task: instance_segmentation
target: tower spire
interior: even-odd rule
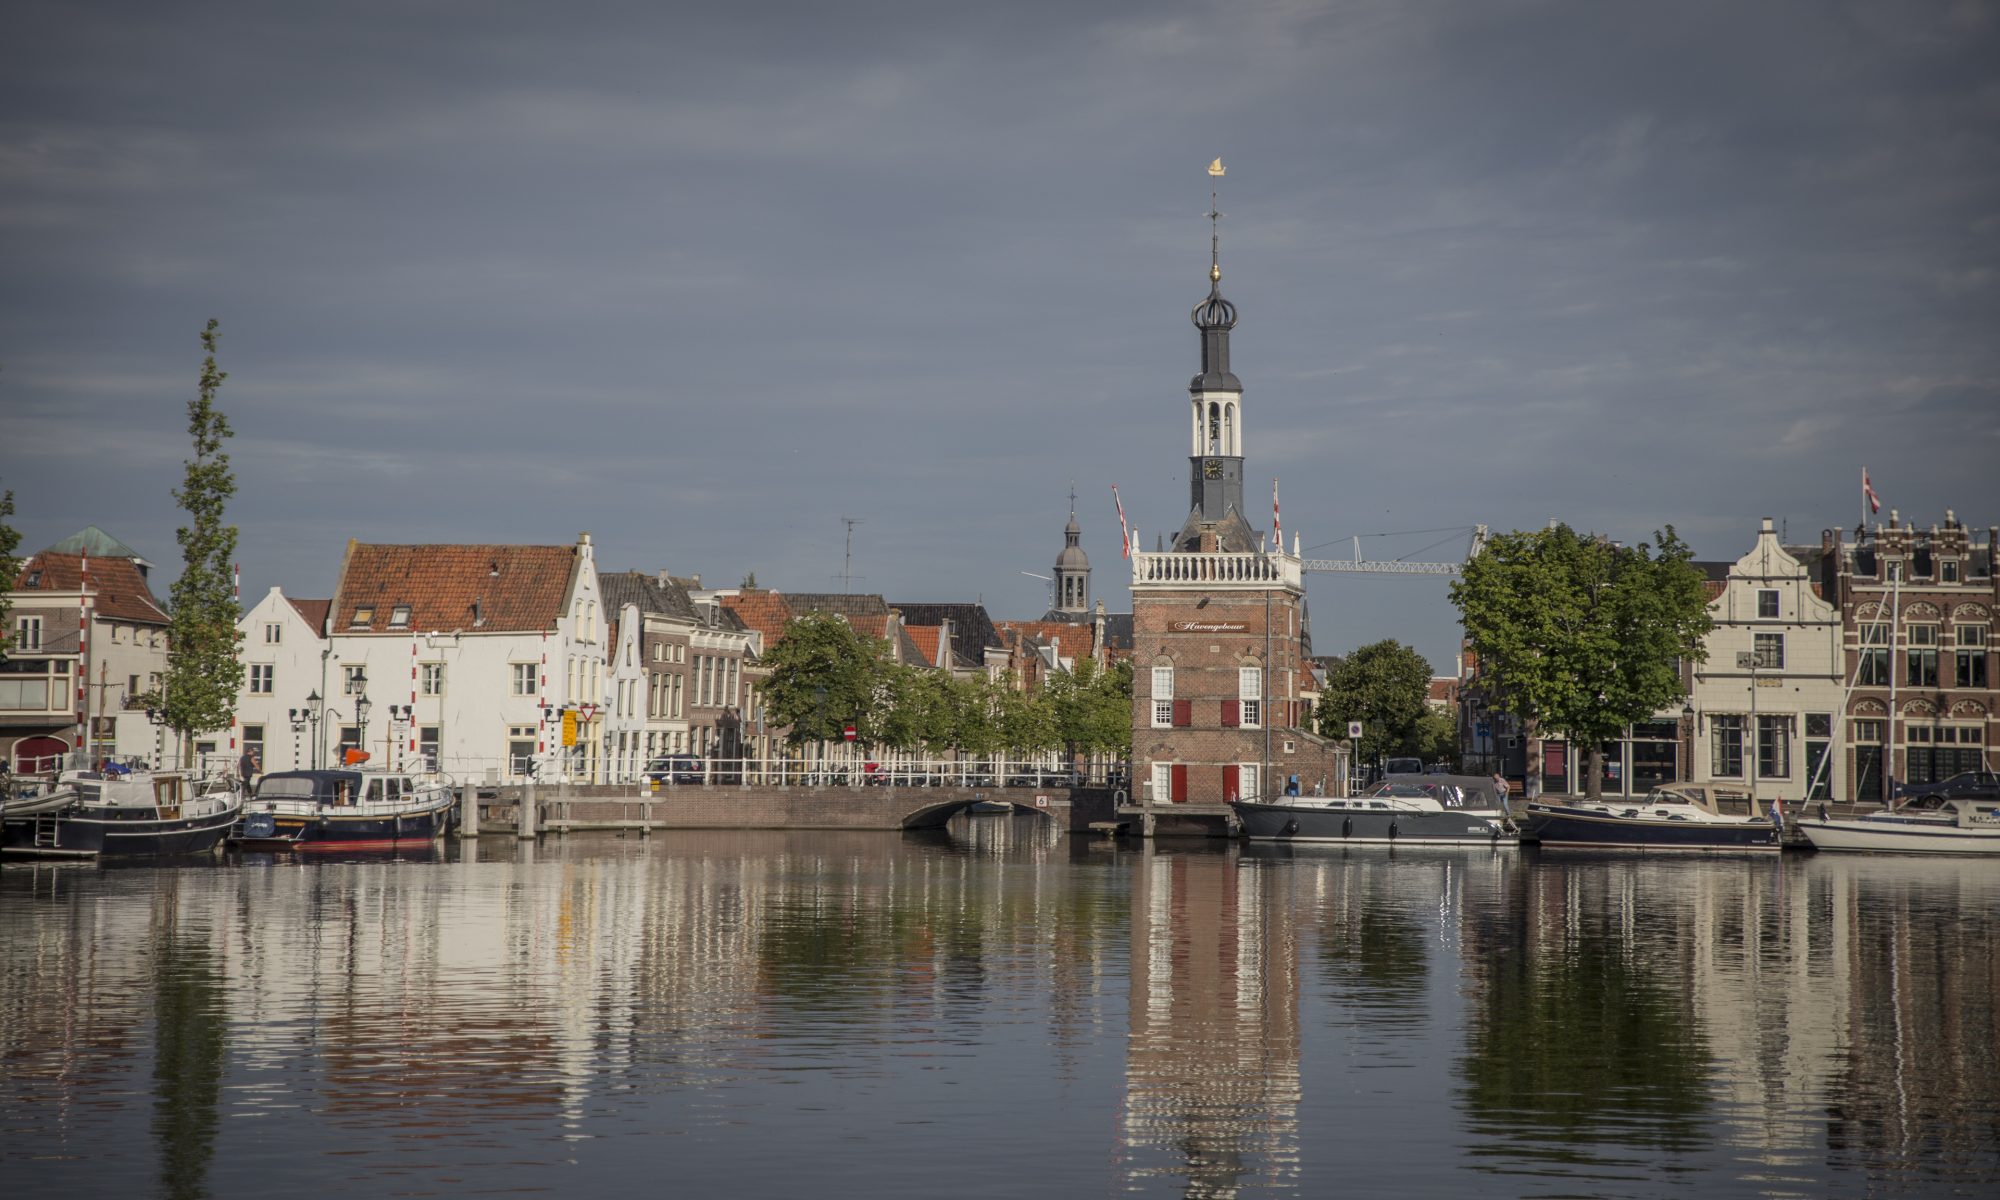
[[[1191,510],[1188,522],[1176,540],[1178,549],[1200,543],[1204,527],[1233,549],[1254,549],[1254,537],[1242,513],[1243,462],[1242,385],[1230,366],[1230,334],[1237,322],[1237,309],[1220,293],[1219,228],[1219,187],[1212,182],[1208,218],[1211,224],[1210,291],[1190,314],[1201,338],[1200,370],[1190,382],[1191,418]],[[1219,157],[1207,166],[1212,181],[1225,174]]]

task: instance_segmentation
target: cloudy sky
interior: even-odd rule
[[[245,594],[329,595],[345,541],[565,541],[591,530],[602,562],[801,590],[838,589],[845,516],[854,517],[854,587],[904,600],[982,599],[1000,617],[1038,613],[1074,482],[1099,595],[1124,608],[1112,483],[1148,545],[1186,515],[1185,389],[1199,350],[1187,313],[1206,291],[1208,160],[1223,156],[1223,292],[1236,303],[1252,509],[1280,476],[1286,522],[1318,553],[1378,557],[1453,558],[1471,524],[1531,528],[1552,517],[1632,541],[1672,522],[1703,557],[1736,557],[1767,514],[1799,541],[1857,520],[1860,467],[1908,518],[2000,524],[2000,11],[1996,3],[1249,2],[914,4],[107,3],[16,0],[0,55],[0,485],[14,490],[27,550],[95,522],[176,572],[174,505],[205,319],[220,318]],[[1442,582],[1328,575],[1310,585],[1319,651],[1402,637],[1448,671],[1457,636]]]

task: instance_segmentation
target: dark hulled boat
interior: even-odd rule
[[[1289,796],[1269,801],[1232,801],[1246,838],[1263,841],[1456,845],[1511,845],[1517,840],[1505,813],[1476,791],[1456,786],[1393,782],[1381,784],[1364,796],[1348,798]]]
[[[22,811],[10,807],[0,829],[0,852],[16,856],[88,858],[106,856],[158,856],[199,854],[214,850],[236,821],[242,809],[242,799],[230,781],[198,782],[181,772],[115,770],[63,772],[56,789],[73,789],[74,799],[65,806]]]
[[[1777,852],[1782,848],[1779,832],[1770,819],[1752,814],[1747,797],[1718,794],[1717,789],[1699,786],[1657,787],[1641,800],[1530,802],[1523,838],[1550,848],[1629,849],[1660,851],[1727,852]]]
[[[437,776],[370,770],[304,770],[268,774],[257,781],[254,797],[245,804],[241,821],[231,835],[231,842],[247,849],[343,850],[403,847],[431,842],[449,829],[456,804],[450,786]]]

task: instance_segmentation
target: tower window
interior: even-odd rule
[[[1152,728],[1170,728],[1174,722],[1174,666],[1169,663],[1154,666],[1152,676]]]

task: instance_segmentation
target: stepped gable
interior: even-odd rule
[[[326,633],[326,625],[331,605],[331,599],[300,599],[287,596],[286,599],[316,635],[324,637]]]
[[[396,545],[350,542],[331,605],[331,633],[462,631],[466,633],[551,630],[562,615],[579,565],[577,545]],[[399,605],[410,606],[407,626],[390,627],[392,612]]]
[[[146,624],[167,625],[170,619],[162,604],[152,594],[134,557],[99,557],[93,553],[89,562],[90,591],[98,618]],[[83,560],[81,555],[43,551],[23,561],[15,584],[17,593],[77,592],[82,585]]]

